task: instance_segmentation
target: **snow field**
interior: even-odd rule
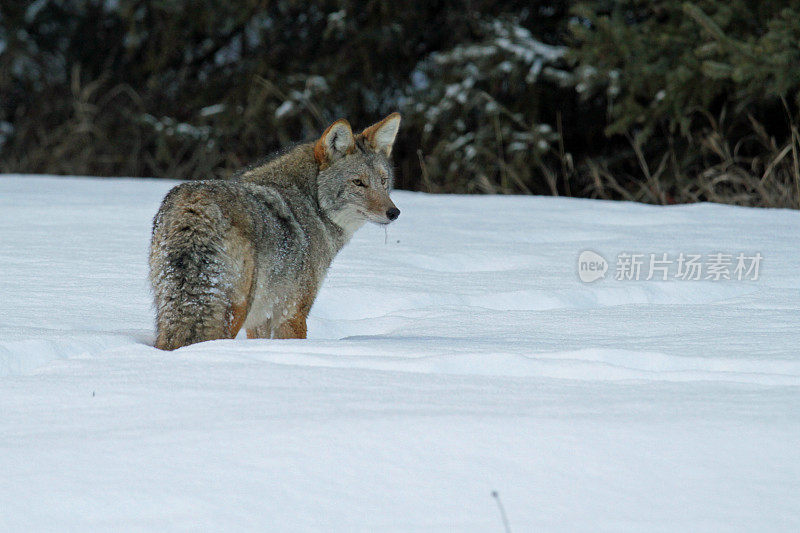
[[[434,196],[400,191],[392,193],[402,217],[387,229],[365,226],[336,260],[311,313],[307,341],[230,340],[201,343],[168,354],[154,349],[146,260],[151,219],[171,183],[165,181],[4,176],[0,184],[0,531],[36,530],[503,531],[492,489],[499,492],[513,531],[708,531],[797,530],[800,526],[800,356],[798,350],[800,212],[701,205],[661,207],[563,198]],[[620,253],[761,253],[764,258],[758,281],[614,281],[613,260]],[[586,285],[577,278],[577,257],[583,249],[596,251],[613,263],[605,279]]]

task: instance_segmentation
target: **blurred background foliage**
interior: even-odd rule
[[[241,166],[295,141],[314,138],[332,121],[343,116],[361,128],[398,109],[405,118],[395,153],[399,188],[439,192],[525,193],[566,195],[667,203],[709,200],[746,205],[800,207],[800,138],[797,127],[800,80],[800,2],[726,0],[664,1],[447,1],[140,0],[4,0],[0,7],[0,171],[113,176],[148,176],[184,179],[225,178]]]

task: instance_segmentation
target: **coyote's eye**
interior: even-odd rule
[[[359,187],[366,187],[366,184],[360,179],[355,179],[351,182],[355,185]]]

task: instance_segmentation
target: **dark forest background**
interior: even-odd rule
[[[21,2],[4,0],[0,6],[0,171],[111,176],[146,176],[185,179],[226,178],[237,168],[295,141],[314,138],[332,121],[343,116],[359,129],[398,109],[405,117],[395,152],[399,188],[438,192],[554,194],[667,203],[707,200],[757,206],[800,207],[800,137],[797,126],[800,80],[800,2],[724,0],[670,1],[589,1],[581,3],[542,1],[404,1],[44,0]]]

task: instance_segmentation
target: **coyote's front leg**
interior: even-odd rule
[[[271,321],[268,319],[263,323],[256,327],[247,329],[247,339],[257,339],[262,338],[267,339],[271,338],[272,334],[272,330]]]
[[[306,321],[312,305],[316,296],[316,291],[303,293],[297,302],[294,315],[276,325],[273,331],[273,338],[278,339],[307,339],[307,325]]]
[[[273,320],[268,320],[256,327],[247,329],[247,337],[250,339],[267,339],[271,338],[280,339],[305,339],[307,335],[306,315],[304,312],[298,311],[294,316],[287,320],[282,322],[273,330]]]
[[[298,311],[294,316],[280,324],[274,332],[274,338],[279,339],[305,339],[307,336],[307,325],[306,320],[308,312]]]

